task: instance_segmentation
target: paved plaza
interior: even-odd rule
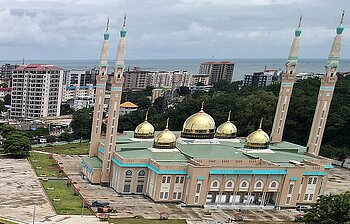
[[[35,205],[35,214],[36,220],[40,220],[46,217],[56,215],[48,200],[44,192],[36,175],[28,161],[25,159],[9,159],[0,157],[0,203],[0,217],[6,218],[26,223],[32,223],[34,207]]]
[[[330,194],[328,193],[337,194],[343,193],[347,191],[350,191],[350,170],[348,169],[336,167],[334,167],[330,172],[330,176],[329,176],[325,192],[324,194]]]

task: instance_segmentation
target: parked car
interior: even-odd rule
[[[311,206],[305,205],[297,205],[296,208],[297,211],[306,211],[311,209]]]
[[[92,203],[92,207],[108,207],[109,206],[109,202],[94,201]]]

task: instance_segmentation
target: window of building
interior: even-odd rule
[[[262,181],[257,181],[255,185],[255,188],[262,188],[263,187],[262,183],[263,185]]]
[[[131,188],[131,185],[129,184],[125,184],[124,187],[123,192],[125,193],[129,193]]]
[[[313,194],[310,194],[309,197],[309,201],[312,201],[313,199]]]
[[[162,183],[166,183],[166,176],[163,176],[162,179]]]
[[[232,188],[234,184],[233,185],[233,181],[230,180],[226,182],[226,188]]]
[[[297,196],[297,200],[298,202],[300,198],[300,194],[298,194]]]
[[[219,182],[216,180],[214,180],[211,185],[212,188],[219,188]]]
[[[309,194],[305,194],[304,197],[304,201],[307,201],[309,196]]]
[[[241,188],[245,188],[248,187],[248,182],[244,180],[245,181],[242,181],[240,186]]]
[[[180,183],[184,183],[184,177],[182,177],[184,176],[180,177]]]
[[[276,181],[272,181],[270,184],[270,188],[277,188],[278,186]]]
[[[138,176],[145,176],[145,172],[146,171],[143,170],[139,171]]]
[[[317,182],[317,177],[314,177],[313,182],[313,184],[316,184]]]
[[[286,198],[286,205],[289,205],[291,200],[291,197],[290,196]]]
[[[171,181],[171,176],[168,176],[167,179],[167,183],[170,183]]]
[[[314,178],[310,177],[308,179],[308,184],[312,184],[312,179]]]
[[[294,184],[291,184],[289,185],[288,194],[292,194],[294,186]]]
[[[132,171],[131,170],[127,170],[125,174],[127,176],[132,176]]]
[[[138,193],[142,193],[143,191],[143,186],[145,185],[137,185],[136,192]]]
[[[199,203],[199,196],[195,196],[195,200],[194,201],[196,204]]]
[[[201,187],[201,183],[198,183],[196,189],[196,193],[200,193]]]

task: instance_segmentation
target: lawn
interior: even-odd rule
[[[16,224],[16,223],[4,220],[0,218],[0,224]]]
[[[167,220],[146,219],[138,219],[132,218],[134,219],[109,219],[107,220],[111,223],[120,224],[186,224],[186,221],[181,219]]]
[[[81,215],[82,211],[82,200],[80,197],[73,194],[73,187],[71,186],[67,186],[66,181],[62,180],[50,180],[48,181],[44,181],[42,182],[43,186],[49,197],[49,199],[53,205],[58,215],[59,214]],[[92,215],[91,211],[87,208],[84,208],[83,213],[85,215]],[[60,199],[60,201],[54,201],[54,199]]]
[[[49,156],[50,155],[35,152],[31,152],[29,157],[29,161],[30,161],[37,175],[37,176],[42,177],[44,176],[49,177],[65,177],[65,173],[59,173],[58,166],[54,159],[50,159]]]
[[[58,154],[73,155],[84,155],[88,154],[89,147],[89,143],[87,142],[84,142],[80,143],[72,143],[61,145],[56,145],[41,147],[35,148],[35,150]]]

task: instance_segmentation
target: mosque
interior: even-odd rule
[[[230,120],[230,111],[227,121],[217,127],[213,118],[205,112],[205,105],[198,109],[199,111],[186,119],[181,132],[172,131],[167,122],[164,131],[155,131],[153,126],[147,119],[147,113],[143,122],[137,126],[135,130],[122,133],[117,133],[120,99],[122,92],[126,32],[125,17],[117,52],[117,57],[112,84],[106,136],[101,136],[103,102],[106,83],[108,52],[108,22],[104,38],[101,56],[100,69],[97,79],[96,97],[89,155],[82,160],[82,172],[92,184],[108,185],[119,194],[135,194],[144,195],[155,202],[166,202],[181,203],[187,206],[214,206],[238,208],[246,207],[283,208],[294,207],[299,204],[310,204],[315,203],[319,195],[324,192],[332,161],[318,155],[325,125],[337,77],[336,72],[339,62],[343,17],[337,29],[326,67],[326,72],[322,79],[314,118],[307,147],[283,141],[282,136],[290,99],[295,78],[301,29],[301,19],[295,33],[281,86],[271,137],[263,129],[263,120],[257,129],[245,138],[237,136],[237,127]]]

